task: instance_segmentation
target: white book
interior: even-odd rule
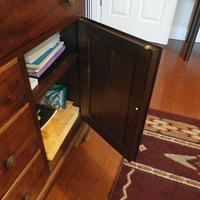
[[[30,77],[29,78],[30,85],[32,90],[38,85],[38,79]]]
[[[36,72],[41,70],[40,69],[44,66],[45,66],[45,65],[58,51],[63,47],[64,43],[65,42],[59,42],[55,48],[51,52],[39,65],[35,64],[26,64],[26,66],[28,69],[28,71],[32,71]]]
[[[60,40],[60,33],[57,33],[55,34],[37,46],[28,52],[24,55],[25,61],[27,63],[32,63],[44,53],[49,49],[54,47]]]

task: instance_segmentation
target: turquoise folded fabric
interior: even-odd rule
[[[38,104],[47,106],[52,108],[57,109],[61,108],[66,109],[67,105],[66,103],[67,97],[67,87],[58,84],[54,84],[43,96],[38,103]]]

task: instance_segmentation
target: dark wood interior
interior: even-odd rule
[[[43,75],[39,81],[39,85],[33,90],[33,97],[35,102],[37,102],[41,97],[55,82],[59,82],[59,81],[70,69],[72,67],[75,65],[76,65],[77,59],[77,55],[72,55],[70,56],[63,53],[59,59],[55,62],[54,63],[50,69]]]

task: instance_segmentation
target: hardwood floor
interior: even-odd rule
[[[78,149],[74,149],[65,163],[65,167],[61,172],[56,182],[48,196],[47,200],[106,200],[110,192],[117,173],[122,157],[116,151],[99,136],[95,132],[91,130],[90,137],[91,137],[88,142],[82,144]]]
[[[114,181],[122,158],[116,151],[96,134],[92,130],[91,139],[86,143],[82,144],[80,148],[74,149],[70,156],[66,162],[64,167],[59,176],[57,181],[49,193],[47,200],[106,200],[112,187]],[[195,46],[193,53],[188,63],[185,62],[180,58],[179,53],[182,46],[182,42],[171,40],[167,48],[163,52],[163,53],[156,82],[150,107],[156,109],[182,115],[200,119],[200,44],[196,45]]]
[[[150,107],[155,109],[177,114],[194,118],[200,119],[200,44],[196,44],[193,51],[191,58],[188,62],[184,62],[179,55],[179,53],[183,43],[180,41],[170,40],[168,47],[163,52],[162,58],[157,77],[152,98]]]

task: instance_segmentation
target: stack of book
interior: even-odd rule
[[[25,54],[24,56],[28,73],[30,77],[32,77],[39,78],[53,63],[58,57],[62,54],[66,47],[64,46],[64,42],[60,41],[60,35],[61,34],[57,33],[51,37]]]

